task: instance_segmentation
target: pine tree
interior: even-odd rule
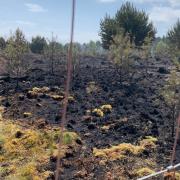
[[[176,70],[171,71],[170,77],[169,78],[166,84],[163,89],[162,94],[166,103],[169,107],[171,112],[171,121],[172,137],[174,137],[174,131],[176,119],[177,115],[178,116],[180,105],[180,77],[176,68]],[[178,66],[177,68],[179,68]]]
[[[176,50],[180,51],[180,21],[179,18],[177,22],[174,26],[171,30],[170,29],[167,35],[167,37],[169,41],[169,42]]]
[[[135,8],[130,2],[127,2],[121,6],[120,10],[118,10],[114,18],[112,18],[106,15],[106,17],[101,21],[100,26],[101,32],[100,30],[100,35],[102,40],[103,46],[105,49],[109,49],[113,36],[119,33],[120,33],[121,29],[125,30],[124,31],[124,36],[127,32],[129,35],[132,43],[132,41],[134,41],[136,46],[140,46],[144,43],[144,39],[148,36],[152,38],[152,40],[155,36],[156,32],[154,27],[152,23],[150,22],[149,21],[149,17],[144,11],[140,11]]]
[[[115,66],[117,72],[120,76],[120,82],[122,82],[123,72],[128,75],[129,75],[131,69],[130,68],[133,62],[130,60],[130,56],[132,55],[134,47],[133,46],[133,42],[132,44],[130,38],[129,34],[126,34],[124,37],[123,33],[116,35],[113,39],[113,43],[110,47],[110,58]]]
[[[103,20],[101,20],[100,24],[101,32],[100,30],[100,35],[102,40],[102,44],[104,49],[109,49],[110,46],[113,40],[113,36],[115,36],[116,35],[118,30],[117,27],[115,19],[114,19],[109,16],[107,14]]]
[[[25,61],[24,55],[28,52],[28,46],[27,42],[23,33],[20,29],[17,29],[13,35],[8,39],[7,44],[5,51],[5,55],[7,59],[7,68],[9,75],[16,78],[17,80],[17,89],[19,86],[19,78],[26,74],[28,68],[28,64]]]
[[[32,40],[31,45],[30,43],[30,48],[33,53],[39,54],[43,53],[44,50],[47,45],[46,39],[45,38],[40,36],[35,36],[37,37],[33,37]]]
[[[143,59],[145,63],[145,66],[146,78],[148,74],[148,60],[150,56],[151,52],[152,44],[152,40],[151,36],[147,35],[145,39],[144,40],[143,44],[142,44],[140,52],[142,53],[140,53],[141,55],[142,60]]]
[[[2,37],[0,37],[0,50],[4,50],[6,46],[6,42],[4,38]]]
[[[59,43],[57,41],[57,37],[55,37],[52,33],[51,41],[50,39],[48,43],[44,48],[44,55],[46,59],[47,59],[51,74],[54,75],[58,62],[60,56],[60,52],[61,54],[63,50],[63,46]]]

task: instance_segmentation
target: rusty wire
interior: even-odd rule
[[[65,85],[65,95],[63,103],[62,117],[61,122],[60,129],[60,133],[58,147],[58,153],[56,167],[55,180],[59,180],[60,174],[60,154],[61,148],[63,144],[63,135],[65,127],[65,124],[67,120],[67,114],[68,100],[70,87],[71,81],[72,71],[72,67],[73,49],[73,44],[74,34],[74,30],[75,14],[76,0],[72,0],[72,13],[71,26],[70,39],[70,43],[68,51],[67,62],[67,77]]]

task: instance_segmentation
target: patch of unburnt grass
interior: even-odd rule
[[[1,165],[0,170],[0,176],[4,179],[34,179],[38,180],[42,179],[46,179],[52,176],[54,172],[49,168],[47,168],[51,158],[57,159],[57,154],[58,148],[57,150],[58,145],[57,145],[60,132],[57,128],[48,128],[39,130],[30,128],[24,128],[18,124],[14,122],[7,120],[3,120],[1,117],[0,122],[0,161]],[[76,133],[72,132],[65,131],[63,135],[63,144],[60,151],[60,156],[61,158],[65,157],[68,151],[70,145],[72,147],[78,146],[76,142],[79,138]]]

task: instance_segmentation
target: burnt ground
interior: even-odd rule
[[[63,173],[61,175],[61,179],[121,179],[119,173],[123,171],[124,175],[124,179],[135,179],[128,172],[134,169],[132,165],[126,162],[110,162],[104,166],[99,164],[100,159],[94,157],[91,150],[96,147],[97,149],[105,148],[122,143],[129,143],[136,144],[146,136],[158,137],[158,147],[157,151],[151,154],[152,157],[157,164],[156,169],[168,166],[172,150],[173,140],[171,137],[171,112],[160,94],[161,90],[164,86],[170,70],[172,66],[169,59],[165,58],[161,60],[148,59],[148,73],[146,76],[144,63],[137,59],[135,70],[135,74],[130,83],[126,77],[121,84],[118,75],[110,62],[104,58],[95,58],[85,57],[80,59],[80,66],[73,75],[71,94],[75,100],[71,102],[68,107],[68,121],[66,125],[67,129],[77,132],[83,142],[79,142],[80,148],[74,152],[68,157],[62,160]],[[42,60],[41,56],[37,56],[31,55],[29,58],[32,63],[28,76],[22,79],[20,83],[20,89],[15,92],[15,79],[0,80],[0,91],[2,98],[2,105],[6,107],[4,114],[4,118],[10,118],[16,120],[23,120],[31,123],[35,123],[42,119],[53,126],[57,126],[60,122],[61,117],[60,113],[62,108],[62,101],[56,101],[46,94],[42,94],[36,98],[29,98],[26,93],[34,87],[41,87],[46,86],[50,88],[50,93],[54,94],[63,95],[63,90],[66,70],[63,62],[56,66],[57,71],[54,75],[50,75],[47,71],[48,64]],[[107,114],[103,117],[95,117],[90,115],[85,111],[100,107],[105,104],[111,104],[113,108],[111,113]],[[180,145],[178,145],[177,162],[180,162]],[[23,112],[30,112],[33,114],[29,117],[24,117]],[[109,130],[105,131],[101,129],[104,126],[109,126]],[[52,168],[56,165],[52,161]],[[146,159],[145,155],[141,160]],[[120,168],[127,164],[127,167]],[[113,177],[108,174],[113,173]],[[89,84],[93,84],[92,88]],[[90,88],[91,92],[88,92]]]

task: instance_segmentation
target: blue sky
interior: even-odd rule
[[[8,37],[11,31],[13,31],[18,27],[23,30],[28,40],[30,40],[32,36],[41,35],[47,37],[51,37],[52,32],[58,36],[58,40],[63,43],[69,40],[70,23],[71,7],[71,0],[0,0],[0,36]],[[87,42],[90,40],[97,40],[101,38],[98,36],[99,30],[99,25],[100,21],[105,15],[107,13],[113,16],[120,7],[126,0],[77,0],[76,11],[75,38],[75,41],[81,42]],[[139,9],[143,9],[149,14],[150,18],[153,22],[158,31],[158,36],[165,35],[168,30],[177,20],[180,16],[180,0],[128,0],[134,3]]]

